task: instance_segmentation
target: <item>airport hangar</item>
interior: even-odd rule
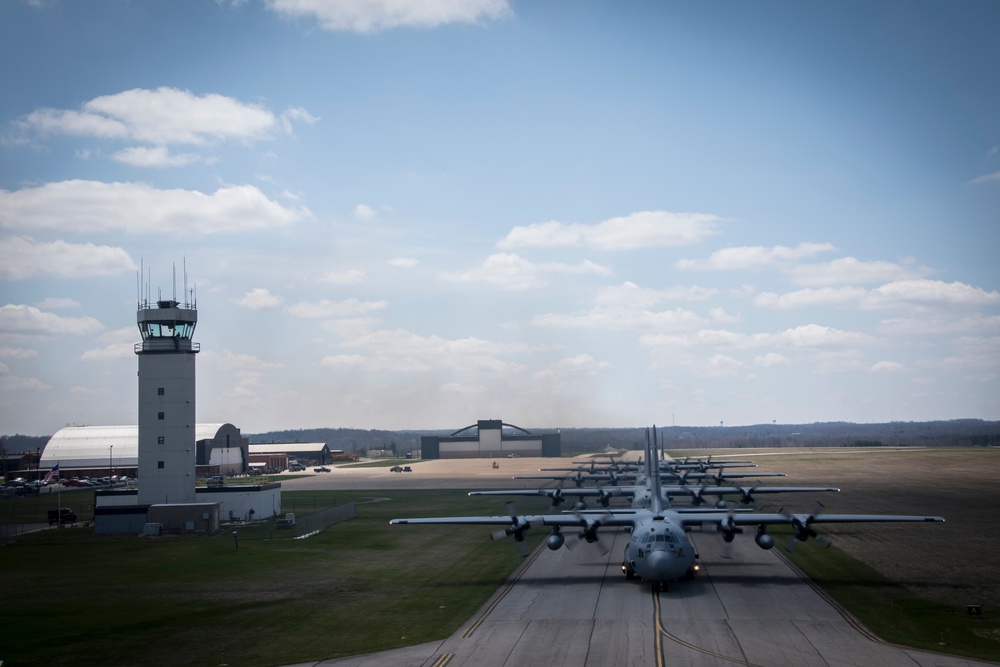
[[[559,432],[535,435],[520,427],[504,423],[500,420],[480,420],[476,423],[458,430],[446,437],[432,436],[421,436],[421,459],[493,458],[521,456],[526,457],[561,457],[561,436]],[[521,433],[521,435],[505,434],[504,427]],[[462,434],[476,429],[474,433]]]

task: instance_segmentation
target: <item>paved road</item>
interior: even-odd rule
[[[610,549],[604,556],[593,544],[552,552],[541,546],[477,614],[449,639],[397,650],[309,664],[315,667],[490,667],[552,666],[581,667],[684,665],[694,667],[757,665],[764,667],[803,666],[953,667],[995,665],[881,644],[865,634],[777,554],[780,548],[766,553],[755,545],[751,534],[738,535],[728,559],[724,554],[720,535],[691,533],[701,555],[702,571],[693,581],[673,583],[669,591],[654,595],[645,583],[625,580],[619,568],[627,534],[604,531],[601,538]],[[284,483],[286,488],[515,488],[522,485],[509,479],[512,474],[535,474],[542,460],[501,461],[502,471],[495,471],[485,461],[425,461],[411,473],[395,474],[376,469],[342,470]],[[420,530],[416,525],[399,529]]]

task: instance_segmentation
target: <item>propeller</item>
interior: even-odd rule
[[[560,480],[556,488],[552,492],[548,494],[551,500],[551,503],[553,507],[561,505],[564,502],[565,498],[562,493],[563,489],[564,480]]]
[[[820,515],[825,508],[821,503],[817,503],[812,513],[807,515],[785,513],[783,510],[779,512],[790,519],[793,532],[793,536],[786,545],[786,550],[790,552],[794,551],[798,544],[807,540],[811,537],[817,540],[824,548],[828,548],[831,543],[829,539],[817,533],[811,526],[815,518]]]
[[[492,532],[491,539],[495,542],[507,536],[513,536],[518,545],[522,557],[526,557],[530,552],[528,547],[524,540],[524,532],[531,526],[528,522],[517,516],[513,501],[506,503],[507,514],[511,517],[512,523],[510,527]]]
[[[591,544],[595,544],[600,551],[601,555],[605,555],[610,551],[610,547],[606,546],[600,539],[598,533],[598,529],[605,519],[613,515],[609,512],[595,518],[576,512],[575,514],[581,523],[581,531],[578,535],[578,541],[581,540]],[[569,546],[569,541],[566,545]]]
[[[732,554],[732,544],[737,533],[743,533],[742,528],[736,526],[733,517],[733,510],[730,508],[725,519],[717,525],[717,530],[723,533],[724,544],[722,557],[727,558],[731,558]]]
[[[754,509],[759,511],[762,506],[753,496],[753,492],[760,488],[761,484],[758,482],[757,484],[751,487],[739,487],[740,497],[740,502],[744,505],[752,505]]]

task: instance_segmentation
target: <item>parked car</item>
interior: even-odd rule
[[[314,472],[324,472],[328,473],[332,470],[324,466],[320,466],[322,467],[314,468]]]
[[[74,510],[70,508],[60,508],[57,510],[48,510],[48,517],[49,525],[59,524],[74,523],[77,521],[77,516]]]

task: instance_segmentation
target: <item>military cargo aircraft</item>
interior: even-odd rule
[[[815,525],[827,523],[872,522],[944,522],[940,516],[857,514],[735,512],[731,510],[717,510],[689,513],[670,508],[662,492],[660,476],[649,468],[650,506],[646,508],[574,511],[545,515],[518,515],[509,502],[507,516],[466,516],[403,518],[390,520],[391,525],[448,524],[490,525],[501,527],[490,535],[495,541],[510,535],[521,545],[522,555],[528,555],[524,540],[525,532],[535,526],[550,527],[552,532],[546,539],[546,546],[552,550],[559,550],[568,541],[562,530],[577,531],[570,539],[600,544],[599,531],[603,528],[624,528],[632,534],[624,550],[621,568],[627,579],[639,577],[658,590],[679,579],[693,576],[698,567],[696,552],[686,532],[693,526],[714,527],[728,543],[745,527],[756,526],[755,542],[762,549],[772,549],[775,540],[767,531],[767,526],[781,524],[792,526],[793,536],[786,548],[790,550],[799,542],[814,538],[827,545],[829,543],[816,532]],[[656,460],[656,439],[654,426],[652,443],[647,430],[647,460]]]

